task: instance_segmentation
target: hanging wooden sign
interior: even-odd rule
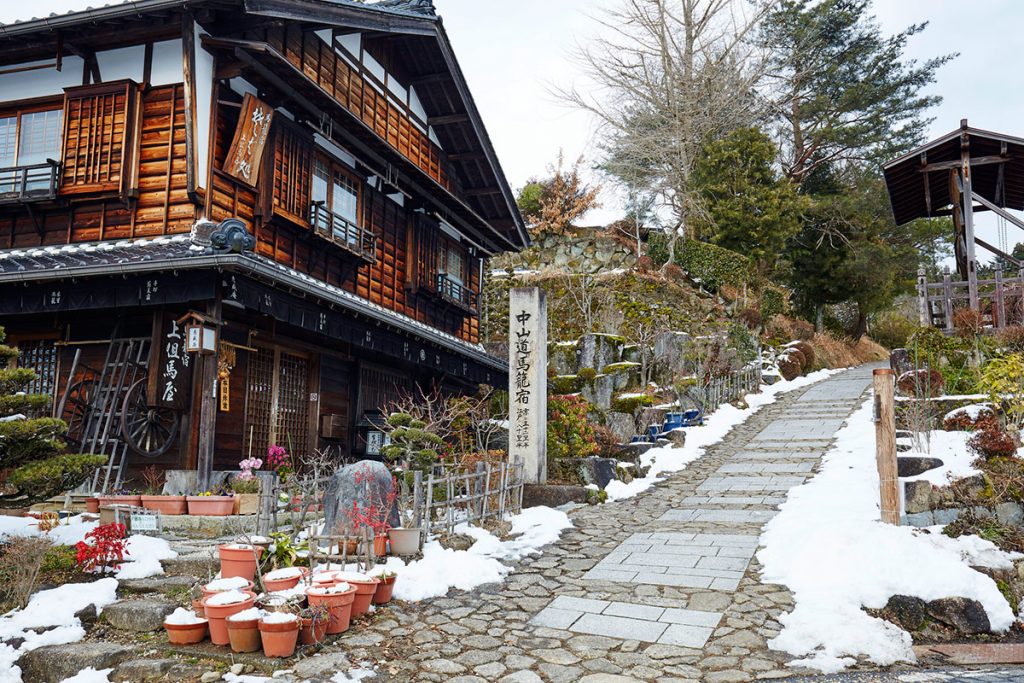
[[[219,380],[219,386],[218,390],[219,394],[219,408],[220,412],[230,412],[230,377],[224,377]]]
[[[158,346],[154,354],[157,364],[151,379],[155,377],[155,385],[150,400],[151,405],[176,409],[184,409],[188,404],[190,396],[192,359],[185,349],[184,328],[172,315],[161,315],[160,332],[157,338]]]
[[[240,117],[235,131],[233,140],[222,168],[223,172],[243,182],[255,187],[257,183],[264,152],[266,147],[273,117],[273,108],[250,94],[246,94],[242,104]]]

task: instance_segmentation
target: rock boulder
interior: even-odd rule
[[[897,459],[899,477],[908,477],[915,476],[939,467],[943,466],[943,461],[937,458],[906,456],[902,456]]]
[[[87,667],[92,667],[97,670],[111,668],[128,659],[132,654],[132,649],[118,644],[98,642],[80,642],[68,644],[46,646],[24,653],[16,663],[22,668],[22,680],[37,683],[59,683],[65,679],[74,676]]]
[[[103,609],[103,617],[113,628],[124,631],[143,633],[159,630],[163,625],[164,618],[175,610],[175,605],[168,602],[144,599],[138,600],[124,600],[116,602]]]
[[[327,486],[324,499],[325,525],[325,533],[338,532],[347,524],[345,513],[353,508],[354,503],[365,509],[386,500],[394,487],[393,476],[384,464],[374,461],[364,460],[344,467],[333,475]],[[389,523],[394,527],[400,526],[399,514],[396,506],[392,511],[392,518]]]
[[[927,611],[929,616],[938,621],[954,628],[959,632],[965,634],[977,634],[990,632],[991,628],[988,616],[980,602],[972,599],[960,597],[948,597],[930,601],[927,605]]]
[[[895,595],[890,598],[883,611],[885,615],[898,624],[906,631],[917,631],[924,626],[927,615],[927,602],[917,597],[902,595]]]

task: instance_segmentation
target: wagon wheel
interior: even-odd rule
[[[91,410],[98,384],[95,378],[78,380],[69,388],[62,402],[58,413],[61,419],[68,425],[67,438],[81,444],[85,436],[84,431],[86,422]]]
[[[129,447],[135,452],[145,457],[155,458],[164,454],[173,444],[178,432],[180,417],[177,411],[167,408],[149,406],[147,400],[147,379],[143,378],[135,382],[129,389],[122,404],[121,419],[121,433]]]

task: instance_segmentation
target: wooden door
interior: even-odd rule
[[[305,456],[308,451],[310,435],[310,405],[309,388],[311,364],[309,356],[275,347],[261,347],[255,352],[250,352],[246,382],[246,406],[244,426],[243,456],[253,455],[262,459],[270,445],[281,445],[295,458]]]

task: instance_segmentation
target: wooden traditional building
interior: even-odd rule
[[[414,383],[438,383],[455,390],[506,383],[507,363],[485,354],[479,343],[479,296],[485,259],[529,244],[521,218],[439,17],[429,0],[139,0],[0,26],[0,320],[27,363],[41,372],[35,389],[54,395],[53,412],[70,422],[70,435],[87,451],[110,454],[112,465],[97,478],[96,489],[116,487],[125,472],[144,465],[198,470],[201,485],[213,470],[236,469],[238,460],[279,443],[297,455],[328,446],[346,455],[364,455],[377,408]],[[188,353],[189,332],[208,352]]]

